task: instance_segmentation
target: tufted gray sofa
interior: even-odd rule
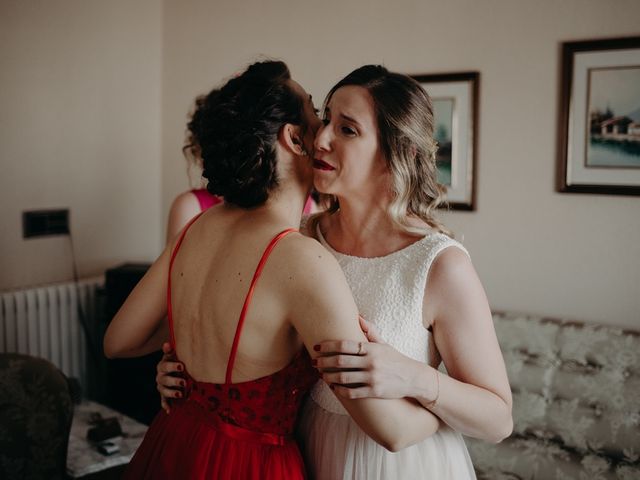
[[[505,313],[494,313],[494,323],[505,360],[513,393],[514,432],[510,437],[497,445],[466,439],[479,479],[508,480],[623,480],[640,479],[640,332],[615,328]]]

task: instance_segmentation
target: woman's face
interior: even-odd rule
[[[325,109],[323,125],[318,131],[315,141],[314,174],[314,185],[319,192],[341,196],[365,196],[369,197],[388,185],[388,169],[379,145],[374,101],[366,89],[358,86],[344,86],[335,91]]]

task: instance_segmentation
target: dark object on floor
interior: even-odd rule
[[[103,419],[102,417],[96,424],[87,431],[87,439],[92,442],[97,443],[102,442],[113,437],[122,436],[122,429],[117,418],[113,417]]]
[[[96,449],[102,454],[106,456],[113,455],[120,452],[118,445],[113,442],[108,441],[104,441],[97,444]]]
[[[66,460],[69,435],[73,413],[73,404],[67,379],[54,365],[43,359],[20,354],[8,353],[0,355],[0,478],[17,480],[28,479],[56,480],[66,478]]]

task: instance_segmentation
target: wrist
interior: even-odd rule
[[[415,377],[413,384],[414,385],[415,395],[411,395],[426,408],[434,406],[437,401],[439,394],[439,373],[436,369],[424,363],[420,363],[419,375]]]

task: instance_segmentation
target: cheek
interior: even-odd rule
[[[359,155],[361,170],[365,171],[369,174],[381,175],[387,168],[386,164],[382,158],[381,158],[379,150],[368,145],[364,145],[360,150]]]

